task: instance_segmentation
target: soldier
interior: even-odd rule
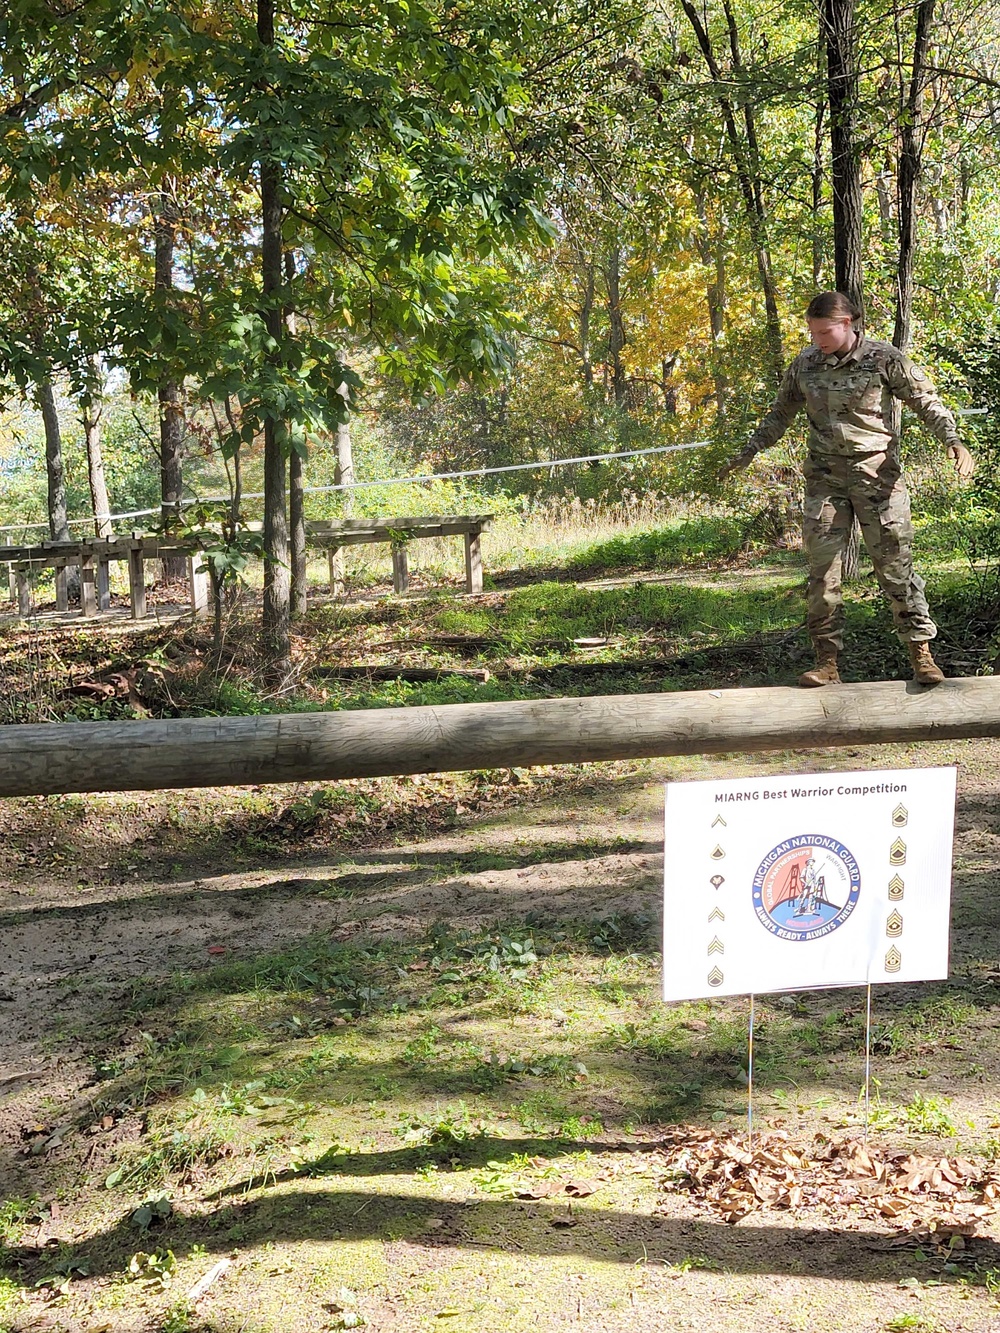
[[[804,407],[809,421],[808,452],[804,470],[803,543],[808,565],[807,624],[816,655],[816,666],[799,677],[802,687],[839,683],[838,655],[843,646],[841,572],[843,550],[856,515],[879,582],[890,601],[897,633],[907,645],[916,682],[933,686],[945,679],[927,645],[938,633],[927,606],[924,582],[912,567],[910,502],[899,459],[899,441],[891,426],[891,396],[902,400],[946,447],[961,479],[972,476],[973,458],[959,440],[954,417],[939,399],[928,377],[894,346],[867,338],[855,327],[861,312],[842,292],[822,292],[811,301],[805,314],[812,344],[789,365],[773,404],[742,453],[723,468],[723,478],[747,466],[758,452],[775,444],[785,433],[799,409]]]

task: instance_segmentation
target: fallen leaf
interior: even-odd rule
[[[565,1184],[565,1190],[566,1194],[575,1197],[583,1198],[592,1195],[599,1188],[595,1182],[587,1180],[571,1180]]]

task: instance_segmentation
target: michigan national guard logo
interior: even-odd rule
[[[758,919],[774,936],[787,941],[805,941],[819,939],[836,930],[847,920],[857,903],[860,891],[860,871],[855,857],[843,844],[826,835],[809,834],[794,837],[781,843],[767,854],[759,865],[753,881],[753,904]]]

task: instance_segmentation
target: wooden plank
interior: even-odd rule
[[[143,552],[140,544],[136,544],[131,547],[128,556],[128,564],[131,616],[133,620],[144,619],[147,615]]]
[[[339,545],[329,547],[328,554],[329,582],[331,596],[343,596],[345,592],[345,564],[343,548]]]
[[[80,565],[81,595],[81,615],[85,618],[94,618],[97,614],[96,577],[96,556],[91,552],[86,550]]]
[[[69,608],[68,583],[68,567],[64,564],[55,568],[54,582],[55,586],[55,604],[57,612],[66,612]]]
[[[196,618],[203,617],[208,614],[209,593],[209,579],[207,566],[201,553],[199,552],[188,557],[188,569],[191,593],[191,605],[192,615]]]
[[[30,570],[29,566],[18,566],[14,568],[17,588],[18,604],[18,612],[20,616],[25,617],[30,616],[34,611],[33,588]]]
[[[409,577],[407,548],[405,543],[393,543],[392,548],[393,588],[396,595],[404,595],[409,589]]]
[[[466,591],[471,594],[481,594],[483,590],[483,576],[480,529],[473,531],[464,536],[466,579]]]
[[[97,599],[98,607],[101,612],[108,612],[111,608],[110,591],[109,558],[99,556],[97,562]]]
[[[360,544],[374,544],[393,540],[393,533],[405,532],[410,539],[459,535],[475,530],[484,531],[491,525],[492,515],[470,516],[376,519],[341,520],[307,523],[307,540],[312,544],[321,545],[332,539],[345,545]]]
[[[393,529],[400,530],[423,525],[430,526],[453,524],[489,526],[494,514],[478,515],[425,515],[397,516],[385,518],[361,518],[326,520],[310,520],[307,524],[307,531],[312,532],[388,531]]]
[[[725,752],[750,753],[774,750],[1000,736],[1000,677],[951,679],[930,690],[900,681],[801,690],[789,687],[558,699],[280,715],[111,722],[8,725],[0,728],[0,796],[111,790],[147,790],[304,781],[339,781],[351,778]]]

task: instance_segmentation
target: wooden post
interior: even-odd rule
[[[476,529],[464,535],[465,548],[466,591],[471,594],[481,594],[483,590],[483,575],[481,551],[481,529]]]
[[[209,591],[208,586],[208,571],[201,552],[197,551],[187,558],[191,595],[191,607],[193,618],[203,618],[208,612]]]
[[[128,567],[131,613],[132,619],[136,620],[145,618],[147,613],[146,602],[146,591],[144,579],[144,563],[141,542],[135,542],[129,547],[128,558]]]
[[[66,612],[69,608],[68,585],[68,568],[64,565],[55,569],[55,603],[57,612]]]
[[[185,718],[144,721],[6,725],[0,728],[0,797],[89,791],[146,790],[292,782],[327,782],[378,776],[603,761],[707,753],[750,753],[786,749],[1000,737],[1000,677],[950,679],[931,689],[903,681],[826,687],[815,691],[781,687],[538,700],[238,717]]]
[[[408,591],[409,585],[408,556],[406,542],[393,542],[391,549],[392,554],[393,582],[394,591],[398,595],[403,595]]]
[[[345,568],[344,549],[339,546],[331,546],[328,551],[329,582],[331,596],[343,596],[345,592]]]
[[[108,559],[99,557],[97,561],[96,575],[97,603],[100,611],[105,612],[110,611],[110,590],[109,563]]]
[[[11,603],[16,605],[18,600],[17,583],[13,564],[8,564],[7,568],[9,599]]]
[[[17,590],[19,615],[23,617],[31,616],[34,609],[32,580],[29,566],[24,564],[14,566]]]
[[[92,550],[83,549],[80,567],[80,575],[81,615],[85,618],[94,618],[97,614],[96,577],[96,557]]]

